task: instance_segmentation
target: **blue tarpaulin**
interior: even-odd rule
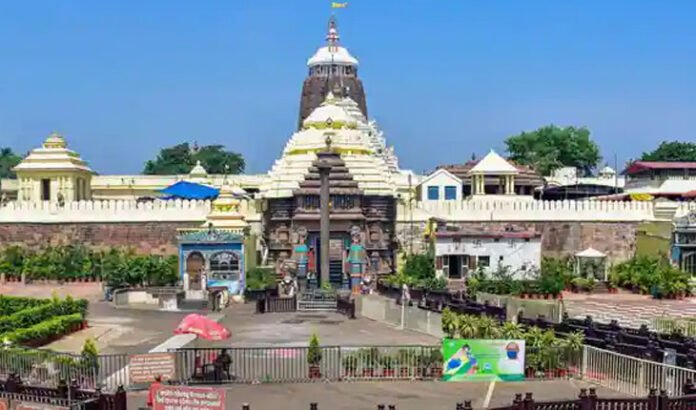
[[[160,191],[161,193],[166,195],[165,199],[179,199],[198,200],[213,199],[217,197],[219,193],[218,189],[209,186],[185,181],[180,181]]]

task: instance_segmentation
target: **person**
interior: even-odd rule
[[[500,358],[497,365],[499,373],[505,375],[522,375],[524,372],[524,366],[522,357],[520,350],[521,350],[518,344],[514,342],[509,342],[505,348],[505,355]]]
[[[224,374],[226,374],[228,379],[230,378],[230,367],[232,362],[231,358],[227,352],[227,349],[222,349],[220,353],[216,358],[214,362],[215,374],[215,381],[221,381]]]
[[[154,382],[151,383],[148,392],[147,406],[151,408],[154,408],[155,397],[156,395],[156,391],[160,388],[161,384],[161,380],[162,380],[160,375],[156,375]]]
[[[475,374],[478,366],[477,361],[471,352],[471,348],[468,344],[464,344],[448,361],[446,365],[445,373],[450,375],[461,374]]]

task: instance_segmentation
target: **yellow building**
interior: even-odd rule
[[[14,168],[17,175],[18,189],[17,197],[18,201],[35,201],[69,202],[91,199],[91,180],[94,173],[87,164],[77,153],[67,148],[66,140],[56,132],[52,132],[40,148],[35,149]]]

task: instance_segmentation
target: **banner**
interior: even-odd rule
[[[198,388],[182,386],[167,386],[163,385],[156,389],[153,406],[153,410],[173,410],[177,409],[196,410],[225,410],[225,393],[224,389],[218,388]]]
[[[444,360],[443,371],[443,381],[518,381],[524,379],[525,340],[445,339],[443,343],[443,356]]]

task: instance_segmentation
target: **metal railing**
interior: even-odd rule
[[[651,322],[651,326],[654,331],[664,334],[670,334],[676,331],[687,337],[696,337],[696,321],[682,318],[662,317],[654,317]]]
[[[584,380],[628,394],[635,396],[645,396],[653,389],[664,390],[670,395],[678,394],[687,381],[696,379],[696,371],[637,358],[585,345],[583,354],[582,373]]]
[[[442,373],[442,359],[439,346],[323,346],[318,349],[320,359],[316,365],[310,364],[310,347],[263,348],[199,349],[177,349],[177,379],[184,383],[265,383],[355,380],[402,380],[439,378]],[[222,359],[225,355],[229,359]]]

